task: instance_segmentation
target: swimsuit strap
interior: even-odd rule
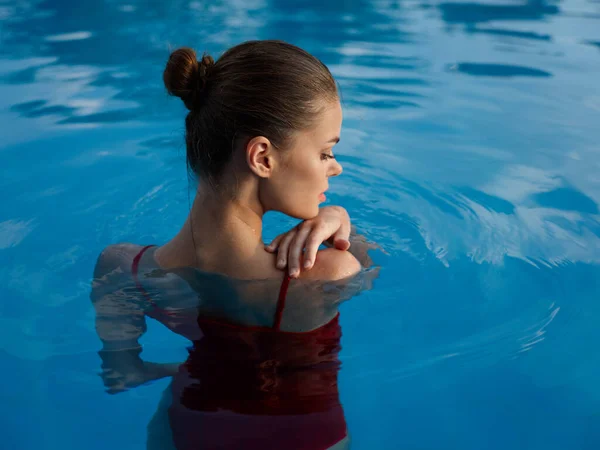
[[[280,330],[281,323],[282,319],[283,310],[285,306],[285,302],[288,289],[289,285],[291,279],[287,272],[285,272],[283,281],[280,288],[278,300],[275,314],[273,328],[276,330]]]
[[[148,293],[144,288],[140,282],[138,276],[139,264],[141,259],[144,254],[149,248],[154,247],[153,245],[149,245],[142,248],[140,252],[134,257],[131,268],[131,272],[136,286],[139,291],[154,308],[158,309],[157,305],[153,301]]]

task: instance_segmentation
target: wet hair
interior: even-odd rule
[[[329,70],[320,60],[298,47],[281,41],[265,40],[245,42],[229,49],[215,62],[211,56],[204,54],[199,61],[193,48],[181,48],[172,52],[164,70],[163,79],[169,94],[180,97],[189,111],[185,121],[187,164],[194,173],[212,183],[218,179],[231,159],[237,142],[264,135],[278,149],[285,149],[294,131],[308,128],[318,120],[318,114],[328,101],[338,100],[337,85]]]

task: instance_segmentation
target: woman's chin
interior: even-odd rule
[[[313,219],[318,216],[319,212],[319,208],[317,204],[314,209],[306,210],[297,210],[292,213],[285,213],[291,217],[302,220],[308,220]]]
[[[315,208],[311,213],[311,217],[310,217],[311,219],[317,217],[319,213],[319,207],[317,204]]]

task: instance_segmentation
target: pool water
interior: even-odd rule
[[[191,193],[184,162],[183,105],[166,94],[160,78],[170,49],[186,44],[215,55],[246,39],[278,38],[300,45],[326,62],[341,85],[345,118],[338,154],[345,173],[332,182],[328,203],[345,205],[359,230],[383,248],[372,256],[382,268],[374,289],[342,305],[341,395],[354,449],[495,449],[594,450],[600,448],[600,8],[598,0],[501,0],[480,2],[396,1],[167,1],[0,1],[0,6],[0,192],[0,440],[5,449],[145,449],[147,426],[168,383],[166,379],[116,395],[107,395],[100,380],[99,347],[89,295],[93,266],[101,249],[112,242],[161,243],[173,236],[187,215]],[[184,360],[188,343],[152,321],[143,339],[145,359],[156,361]],[[268,240],[291,222],[274,214],[267,219]]]

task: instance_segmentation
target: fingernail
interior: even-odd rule
[[[290,276],[292,277],[296,277],[299,273],[300,272],[296,269],[292,269],[290,272]]]
[[[309,260],[306,260],[304,263],[304,268],[310,268],[312,264],[313,263]]]
[[[277,263],[277,268],[281,269],[285,267],[285,262],[281,260],[280,259]]]

